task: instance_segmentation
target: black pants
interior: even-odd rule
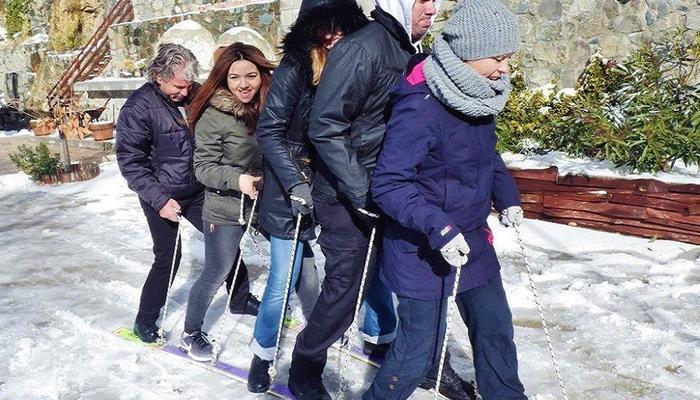
[[[139,308],[135,321],[140,324],[154,324],[159,317],[160,309],[164,306],[168,287],[168,282],[175,246],[175,241],[177,234],[178,224],[161,217],[159,212],[139,198],[150,231],[153,243],[154,260],[141,292]],[[190,222],[201,233],[203,228],[202,213],[204,198],[203,192],[195,197],[178,201],[182,211],[182,216]],[[242,263],[235,287],[231,302],[245,301],[249,290],[248,272],[246,266]],[[181,240],[178,244],[175,266],[175,274],[179,266],[181,255]],[[233,277],[230,273],[226,279],[226,286],[229,291]]]
[[[336,198],[314,193],[314,206],[317,220],[321,227],[321,232],[318,242],[326,258],[325,265],[325,276],[319,297],[304,329],[298,335],[292,357],[290,372],[290,378],[307,381],[320,379],[327,360],[327,349],[343,335],[352,323],[354,308],[358,297],[361,278],[369,243],[369,232],[359,228],[350,207],[340,202]],[[374,263],[371,259],[368,278],[373,276]],[[376,255],[376,242],[371,254]]]

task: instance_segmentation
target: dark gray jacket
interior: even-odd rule
[[[332,196],[339,194],[350,202],[354,208],[366,207],[368,199],[369,182],[384,136],[387,118],[386,109],[390,91],[400,79],[409,59],[416,51],[410,41],[408,34],[400,23],[389,14],[378,7],[372,13],[374,21],[338,42],[329,53],[328,60],[315,96],[310,118],[309,137],[318,155],[314,180],[314,190]]]
[[[228,90],[219,89],[210,100],[209,105],[195,125],[196,147],[194,157],[195,174],[198,180],[207,187],[202,215],[203,222],[220,225],[232,225],[239,224],[238,220],[241,205],[238,181],[241,174],[246,173],[259,176],[261,167],[261,156],[255,139],[241,118],[247,112],[254,112],[249,105],[240,103]],[[247,221],[252,202],[246,197],[246,212],[245,217]]]

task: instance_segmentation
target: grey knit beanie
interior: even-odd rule
[[[453,10],[452,15],[445,24],[442,35],[444,39],[457,57],[462,60],[475,60],[513,53],[518,49],[519,39],[517,21],[515,15],[503,4],[498,0],[460,0]]]

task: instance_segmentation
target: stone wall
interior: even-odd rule
[[[166,41],[183,44],[193,51],[206,71],[211,65],[211,55],[216,46],[229,44],[238,37],[243,37],[262,49],[268,57],[275,57],[275,50],[280,34],[279,2],[275,2],[256,3],[239,7],[221,9],[225,4],[230,6],[231,2],[209,7],[206,12],[203,5],[197,11],[113,25],[109,33],[111,46],[112,60],[103,75],[115,77],[133,76],[134,72],[130,65],[147,63],[154,55],[159,43]],[[160,6],[155,0],[152,12]],[[146,10],[142,8],[141,13],[144,14]]]
[[[621,60],[635,47],[646,39],[657,37],[660,32],[682,27],[695,31],[700,30],[700,0],[504,0],[518,16],[522,43],[519,54],[527,81],[531,85],[541,85],[554,81],[565,87],[571,87],[591,55],[599,51],[603,57]]]

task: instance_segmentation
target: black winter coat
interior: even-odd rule
[[[116,154],[119,167],[130,188],[155,210],[160,210],[171,197],[176,200],[190,198],[199,194],[204,188],[195,178],[193,160],[195,141],[180,110],[171,102],[152,83],[147,83],[130,95],[120,111],[116,127]]]
[[[332,17],[338,23],[354,31],[369,22],[355,2],[340,1],[338,2],[323,2],[323,6],[316,6],[305,12],[294,24],[285,38],[283,47],[284,55],[279,65],[274,72],[264,108],[259,118],[256,129],[256,137],[264,158],[263,167],[264,178],[260,205],[259,222],[262,229],[273,236],[288,239],[293,238],[295,222],[292,212],[289,194],[293,187],[303,183],[311,183],[312,175],[312,149],[307,137],[310,110],[312,105],[315,89],[311,81],[312,73],[310,53],[314,45],[314,30]],[[299,239],[308,240],[315,238],[313,218],[303,218]]]
[[[314,190],[332,196],[339,194],[348,200],[354,208],[367,207],[370,177],[377,160],[385,132],[387,116],[386,111],[390,91],[400,79],[409,59],[416,51],[410,41],[408,34],[400,23],[378,6],[372,13],[374,21],[338,42],[329,53],[327,63],[318,86],[310,117],[309,137],[318,155],[315,172]]]

